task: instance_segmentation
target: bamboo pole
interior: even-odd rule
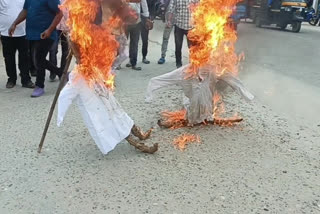
[[[53,114],[55,107],[61,91],[63,88],[67,79],[67,73],[71,63],[73,54],[70,52],[67,58],[66,65],[63,71],[60,81],[59,85],[55,94],[55,96],[50,109],[49,115],[48,115],[44,130],[42,136],[38,149],[38,153],[42,153],[41,152],[45,139]]]

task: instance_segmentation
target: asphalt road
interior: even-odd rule
[[[238,36],[239,34],[238,50],[245,53],[246,59],[243,64],[242,77],[249,87],[258,95],[258,99],[270,106],[278,113],[285,116],[295,123],[302,124],[310,128],[320,130],[320,116],[319,112],[320,106],[320,62],[318,58],[320,47],[319,40],[320,28],[304,24],[300,33],[292,33],[289,29],[285,31],[270,27],[264,28],[257,28],[252,24],[243,24],[239,25]]]
[[[51,83],[46,81],[46,93],[43,97],[35,99],[30,98],[31,90],[22,88],[19,83],[15,88],[9,90],[5,88],[6,78],[3,58],[0,59],[0,213],[6,214],[99,213],[129,213],[192,214],[196,213],[221,214],[277,213],[281,214],[320,213],[320,178],[319,174],[320,158],[320,121],[319,117],[320,101],[320,81],[318,53],[320,48],[317,38],[320,28],[304,25],[300,34],[271,29],[258,29],[253,24],[240,23],[238,32],[239,40],[237,50],[245,53],[246,59],[241,63],[240,78],[257,99],[249,104],[229,90],[225,97],[227,111],[232,113],[237,110],[244,119],[242,123],[233,127],[203,126],[171,130],[160,129],[156,125],[160,112],[167,109],[174,110],[181,108],[181,90],[175,87],[158,93],[153,103],[147,105],[144,101],[145,91],[150,78],[173,70],[175,66],[173,36],[170,41],[166,64],[160,66],[156,63],[159,58],[163,24],[158,21],[150,36],[149,59],[152,64],[146,65],[139,63],[143,68],[140,72],[124,68],[117,74],[115,96],[131,118],[145,130],[152,126],[156,127],[153,134],[146,144],[159,143],[159,151],[153,155],[141,154],[124,141],[105,157],[100,153],[87,130],[76,105],[72,105],[61,128],[56,127],[56,112],[49,130],[42,153],[37,155],[37,149],[45,122],[58,82]],[[201,144],[190,144],[183,153],[172,146],[173,139],[183,133],[198,134],[201,138]],[[188,58],[186,44],[184,44],[184,64]]]

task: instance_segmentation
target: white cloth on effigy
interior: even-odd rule
[[[228,85],[248,101],[254,100],[254,96],[246,89],[239,79],[232,74],[227,72],[220,76],[216,75],[213,71],[213,67],[209,65],[201,67],[196,78],[186,78],[186,74],[185,71],[190,68],[190,64],[188,64],[171,72],[153,78],[149,81],[146,98],[146,102],[151,102],[153,98],[153,94],[158,90],[165,87],[176,85],[182,87],[185,96],[184,101],[184,105],[187,111],[186,119],[188,120],[189,124],[196,124],[206,121],[213,121],[213,97],[216,92],[221,93],[221,89],[226,87]]]
[[[69,81],[60,94],[58,102],[58,127],[62,123],[66,113],[73,101],[76,101],[89,132],[100,150],[104,154],[106,154],[115,148],[116,145],[129,136],[134,123],[133,121],[122,108],[114,96],[112,91],[108,90],[104,85],[97,85],[93,87],[90,87],[82,76],[75,72],[71,72]]]

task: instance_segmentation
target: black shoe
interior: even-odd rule
[[[182,67],[182,63],[176,63],[176,67],[178,68]]]
[[[132,67],[132,64],[131,63],[127,63],[126,66],[126,67],[130,68],[128,67]]]
[[[49,80],[50,78],[50,82],[54,82],[56,78],[57,75],[54,73],[50,73]]]
[[[142,62],[145,64],[150,64],[150,61],[145,58],[143,58]]]
[[[138,71],[142,70],[142,68],[140,67],[132,66],[132,69]]]
[[[59,80],[61,80],[64,70],[61,68],[60,69],[59,67],[58,72],[56,75],[58,76]]]
[[[29,83],[22,84],[22,87],[26,88],[30,88],[31,89],[35,88],[35,84],[31,81],[27,82]]]
[[[16,84],[12,82],[7,82],[6,87],[7,89],[11,89],[15,87]]]

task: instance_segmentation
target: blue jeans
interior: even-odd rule
[[[166,24],[163,34],[163,38],[161,50],[161,57],[164,58],[166,57],[166,54],[169,41],[170,35],[172,31],[173,27],[173,26],[172,24],[169,28]]]

